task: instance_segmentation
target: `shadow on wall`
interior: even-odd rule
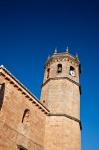
[[[5,90],[5,83],[1,84],[0,85],[0,110],[1,110],[3,103],[4,94]]]

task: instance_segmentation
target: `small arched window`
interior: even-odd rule
[[[57,67],[57,72],[60,73],[62,72],[62,64],[58,64]]]
[[[24,112],[22,120],[22,122],[25,126],[29,126],[30,124],[30,110],[28,109],[27,108]]]
[[[50,68],[48,68],[47,71],[47,80],[49,78],[50,70]]]
[[[75,68],[71,66],[70,67],[69,74],[74,77],[75,75]]]

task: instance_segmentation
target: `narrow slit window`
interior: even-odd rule
[[[49,78],[50,72],[50,68],[48,68],[47,71],[47,80]]]
[[[5,83],[1,83],[3,84],[0,84],[0,111],[2,109],[4,97],[5,87]]]
[[[62,72],[62,64],[58,64],[57,67],[57,72],[60,73]]]

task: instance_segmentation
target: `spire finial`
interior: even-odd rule
[[[75,59],[78,60],[79,60],[78,55],[78,53],[76,53],[76,55]]]
[[[78,58],[78,53],[76,53],[76,57]]]
[[[48,57],[49,60],[50,56],[50,54]]]
[[[69,51],[69,49],[67,45],[66,52],[67,54]]]
[[[0,67],[4,68],[4,65],[1,65]]]
[[[55,48],[54,53],[55,54],[57,54],[57,48]]]

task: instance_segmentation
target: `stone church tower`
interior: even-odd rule
[[[44,80],[42,86],[41,97],[40,101],[50,110],[49,117],[46,117],[45,132],[45,138],[44,140],[45,150],[81,150],[81,133],[80,112],[80,85],[79,81],[80,71],[80,64],[77,54],[75,58],[68,52],[68,48],[67,47],[66,52],[59,53],[58,54],[56,49],[54,53],[51,57],[49,57],[45,65],[45,69]]]

